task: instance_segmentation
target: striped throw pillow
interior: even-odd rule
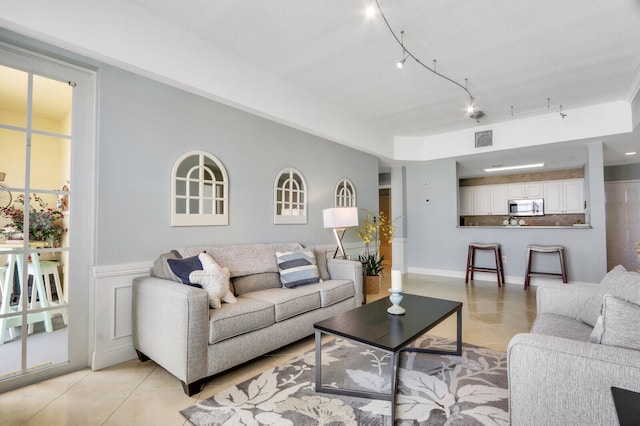
[[[319,271],[316,264],[316,260],[313,251],[309,250],[300,250],[302,251],[284,252],[276,252],[278,268],[280,275],[280,280],[284,287],[288,288],[292,288],[303,285],[311,284],[319,282]]]

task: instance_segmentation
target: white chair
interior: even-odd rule
[[[61,309],[51,310],[51,314],[58,312],[60,312],[62,316],[64,324],[67,325],[68,321],[67,305],[64,296],[58,270],[59,263],[56,261],[40,261],[40,267],[43,278],[46,295],[48,301],[50,305],[57,304]],[[54,276],[53,277],[57,295],[57,300],[54,302],[52,293],[50,276]],[[33,265],[29,262],[28,269],[28,273],[30,276],[34,276],[34,270]]]

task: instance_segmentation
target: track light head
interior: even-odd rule
[[[376,12],[376,7],[372,4],[371,4],[366,8],[365,12],[367,17],[371,17],[375,16]]]
[[[402,69],[407,59],[406,55],[402,60],[396,63],[397,68]]]

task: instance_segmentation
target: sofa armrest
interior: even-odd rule
[[[536,292],[537,308],[537,314],[549,313],[567,317],[574,319],[580,319],[579,312],[584,309],[593,292],[598,287],[583,285],[571,285],[560,287],[556,285],[543,286],[539,286]]]
[[[617,416],[611,392],[611,386],[640,392],[640,352],[632,350],[571,340],[559,337],[531,334],[517,334],[509,343],[507,357],[511,423],[515,425],[556,425],[617,424]]]
[[[132,308],[132,329],[134,348],[153,360],[186,384],[192,383],[207,376],[207,360],[209,321],[209,305],[207,292],[202,289],[155,277],[141,277],[133,280]]]
[[[356,303],[356,307],[361,306],[362,302],[363,277],[362,268],[362,264],[358,261],[339,259],[327,259],[327,268],[331,279],[341,279],[353,281],[354,286]]]

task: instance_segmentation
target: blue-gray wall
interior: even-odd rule
[[[97,170],[95,259],[98,266],[153,260],[161,253],[176,247],[202,244],[221,245],[225,244],[294,241],[310,245],[335,245],[332,230],[322,228],[322,209],[334,206],[333,193],[339,179],[347,177],[355,184],[359,208],[378,211],[378,161],[376,157],[274,122],[153,80],[0,28],[0,40],[95,71],[97,75],[98,102],[96,119],[98,134],[96,150]],[[171,168],[179,156],[195,149],[214,154],[226,167],[229,177],[229,225],[213,227],[170,227]],[[305,177],[308,187],[308,225],[273,225],[273,190],[276,176],[283,168],[297,168]],[[356,232],[347,232],[343,242],[356,246],[361,243]]]
[[[140,76],[113,67],[101,65],[99,69],[99,115],[97,251],[97,264],[104,265],[154,259],[159,254],[176,247],[204,244],[218,245],[255,242],[296,241],[311,245],[334,244],[333,233],[322,225],[322,209],[334,206],[333,193],[338,180],[346,176],[355,184],[359,208],[378,210],[378,161],[375,157]],[[224,164],[229,176],[229,226],[170,227],[170,176],[173,164],[180,155],[193,150],[201,150],[213,154]],[[273,203],[274,181],[279,171],[289,167],[297,168],[304,176],[308,186],[308,225],[273,225]],[[349,232],[345,237],[345,243],[358,241],[356,232]]]

